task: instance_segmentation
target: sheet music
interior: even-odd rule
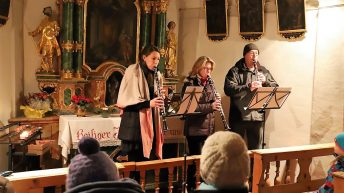
[[[267,103],[265,109],[276,109],[281,108],[281,107],[289,95],[291,91],[291,87],[262,87],[257,89],[255,94],[250,102],[246,108],[245,106],[245,110],[248,109],[252,109],[250,110],[256,109],[260,109],[264,108],[265,103]],[[271,93],[273,96],[270,97]],[[273,90],[276,89],[275,91]]]
[[[182,101],[182,102],[178,111],[177,114],[184,114],[196,112],[195,111],[198,105],[198,102],[202,94],[203,88],[205,87],[201,86],[188,86],[185,91]]]

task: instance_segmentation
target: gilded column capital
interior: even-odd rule
[[[73,47],[74,47],[72,42],[70,41],[63,42],[65,41],[63,41],[61,45],[62,49],[68,51],[66,52],[70,52],[73,51]]]
[[[144,13],[148,14],[152,12],[152,9],[151,9],[154,3],[154,2],[149,0],[145,0],[143,1],[142,2],[142,8]]]
[[[155,1],[156,8],[156,12],[159,13],[165,13],[167,12],[168,4],[168,0],[161,0],[156,2]]]
[[[77,52],[82,52],[83,50],[83,42],[75,42],[74,47],[74,51]]]
[[[75,3],[79,6],[84,6],[85,0],[75,0]]]
[[[72,73],[68,68],[67,70],[63,70],[62,78],[65,79],[71,79],[73,77]]]

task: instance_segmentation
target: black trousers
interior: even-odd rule
[[[258,149],[262,148],[262,144],[263,140],[262,136],[263,126],[263,122],[261,121],[235,121],[237,122],[232,121],[231,123],[231,127],[232,131],[239,134],[244,140],[246,135],[248,151],[249,150]]]
[[[204,144],[204,143],[208,136],[187,136],[189,151],[188,155],[200,155],[201,153],[202,148]],[[196,185],[196,177],[195,175],[196,171],[196,167],[193,163],[193,165],[189,165],[187,173],[187,179],[188,189],[189,191],[195,189]]]

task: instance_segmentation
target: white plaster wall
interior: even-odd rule
[[[18,109],[17,105],[21,94],[23,89],[23,53],[22,24],[22,16],[23,2],[16,0],[17,1],[12,0],[11,2],[9,14],[9,19],[6,24],[0,28],[0,75],[1,79],[0,84],[0,120],[6,125],[8,119],[15,116]],[[0,171],[7,169],[7,145],[0,145],[0,157],[2,158],[0,164]]]
[[[318,21],[320,27],[317,32],[318,36],[316,50],[316,54],[314,82],[314,88],[313,101],[311,134],[313,143],[321,143],[330,139],[332,140],[338,132],[343,131],[344,99],[344,81],[342,73],[344,70],[344,60],[342,47],[344,44],[344,39],[342,35],[344,30],[344,23],[335,18],[344,18],[344,5],[340,7],[326,8],[320,9],[318,13]]]
[[[282,87],[292,87],[292,92],[288,99],[280,110],[271,110],[266,123],[266,134],[265,139],[267,143],[267,147],[281,147],[285,146],[311,144],[310,136],[312,115],[312,110],[317,104],[312,103],[314,92],[314,83],[315,73],[323,74],[323,71],[315,71],[316,60],[322,60],[326,57],[331,57],[342,54],[340,41],[335,44],[329,42],[321,35],[328,36],[323,33],[317,32],[320,27],[324,31],[329,31],[327,22],[323,22],[318,18],[318,10],[307,10],[306,17],[307,32],[304,38],[294,41],[288,41],[280,36],[277,32],[277,18],[275,12],[271,12],[265,13],[265,33],[261,39],[255,42],[260,49],[260,62],[264,64],[271,72]],[[201,0],[196,1],[192,0],[193,4],[189,1],[184,1],[180,4],[179,21],[179,37],[178,47],[179,51],[178,64],[178,74],[185,76],[191,68],[194,62],[199,56],[206,55],[214,59],[217,65],[213,73],[213,77],[217,91],[221,93],[225,112],[228,113],[229,98],[224,95],[223,89],[224,79],[227,72],[242,55],[242,49],[248,42],[241,39],[239,35],[238,24],[238,18],[235,13],[236,9],[235,4],[231,5],[230,28],[229,36],[226,40],[219,42],[212,42],[206,37],[204,13],[203,5]],[[338,20],[338,13],[329,11],[326,14],[326,20]],[[338,113],[337,122],[343,121],[343,105],[338,105],[341,110],[334,111],[332,114]],[[344,29],[335,27],[337,34],[343,33]],[[343,131],[343,124],[337,124],[338,129]],[[324,44],[320,45],[315,43],[321,39]],[[217,120],[217,126],[222,128],[222,123]],[[321,49],[321,52],[317,51],[320,47],[325,48],[331,47],[331,49]],[[343,98],[337,97],[341,104],[343,103]],[[327,138],[324,142],[329,142],[333,139]],[[339,92],[342,93],[343,87],[342,85]],[[343,39],[339,34],[336,38]],[[336,105],[333,100],[332,105]],[[338,80],[339,76],[334,79]]]

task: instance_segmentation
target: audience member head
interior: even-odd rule
[[[100,151],[100,147],[99,143],[96,139],[89,137],[83,137],[78,144],[78,150],[80,154],[76,155],[71,161],[71,163],[69,166],[69,170],[66,181],[66,188],[70,189],[74,187],[88,182],[103,181],[114,181],[119,179],[118,170],[114,163],[109,156],[105,153]]]
[[[244,141],[241,136],[235,133],[226,131],[219,131],[208,137],[202,149],[200,164],[200,173],[202,178],[206,184],[212,185],[219,189],[223,189],[240,188],[246,186],[249,175],[250,166],[249,161],[249,157],[246,145]]]
[[[344,154],[344,132],[343,132],[339,134],[335,137],[334,141],[335,140],[334,152],[339,156],[342,156],[343,158]]]
[[[0,193],[13,193],[15,192],[13,187],[7,178],[0,176]]]

